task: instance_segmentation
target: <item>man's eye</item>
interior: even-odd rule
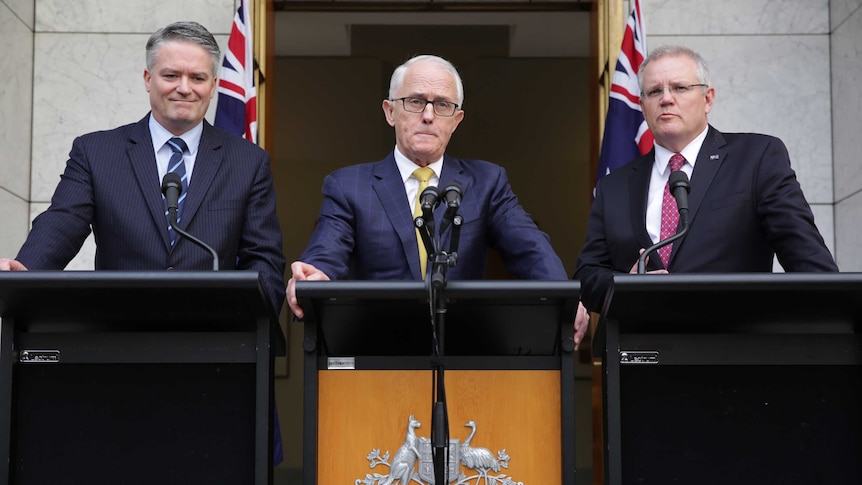
[[[451,105],[451,103],[443,101],[437,101],[439,102],[435,102],[436,107],[440,109],[445,110],[449,109]]]
[[[659,97],[663,93],[663,89],[662,88],[659,88],[651,90],[646,94],[650,97]]]
[[[684,86],[675,86],[672,88],[676,93],[683,94],[687,92],[690,88],[687,86],[682,85]]]
[[[416,98],[411,98],[407,99],[408,104],[414,107],[419,107],[424,105],[426,101]]]

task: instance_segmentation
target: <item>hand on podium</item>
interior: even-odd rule
[[[292,275],[287,284],[286,297],[289,307],[296,317],[301,319],[304,315],[302,308],[297,304],[295,285],[295,281],[327,281],[331,279],[328,276],[314,266],[300,261],[295,261],[290,265]]]
[[[630,274],[639,274],[638,271],[639,262],[637,259],[629,271]],[[665,269],[655,270],[648,271],[644,274],[668,274],[668,271]],[[643,253],[646,250],[642,247],[639,251],[639,255]],[[645,258],[645,263],[649,261],[649,257]]]
[[[578,350],[579,345],[583,338],[589,326],[590,316],[588,311],[580,301],[579,303],[574,322],[574,327],[575,333],[574,337],[575,345],[575,350]]]
[[[23,264],[16,260],[7,258],[0,258],[0,271],[27,271],[27,268]]]

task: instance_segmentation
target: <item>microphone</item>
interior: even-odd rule
[[[678,206],[679,218],[679,223],[676,234],[653,245],[642,252],[639,257],[638,262],[638,274],[645,274],[645,258],[651,253],[683,237],[689,231],[688,218],[688,194],[690,190],[690,186],[688,177],[685,172],[679,170],[671,173],[668,183],[669,190],[674,197]]]
[[[680,216],[680,222],[685,228],[688,224],[688,195],[690,191],[690,187],[689,180],[685,172],[679,170],[670,174],[669,181],[669,188],[670,192],[675,198]]]
[[[434,186],[429,186],[424,189],[420,195],[419,200],[420,205],[423,215],[426,219],[433,219],[433,211],[440,202],[440,192],[438,188]]]
[[[219,271],[219,258],[217,253],[212,247],[178,227],[177,223],[179,200],[182,190],[182,182],[180,176],[173,172],[169,172],[164,175],[162,185],[162,192],[166,199],[168,211],[170,227],[179,235],[189,240],[198,246],[206,250],[212,255],[213,261],[213,271]]]
[[[182,191],[182,184],[180,176],[173,172],[169,172],[164,175],[162,186],[162,192],[165,196],[169,213],[172,209],[175,215],[178,210],[178,205],[179,197]]]
[[[463,191],[461,185],[456,182],[452,182],[443,189],[443,202],[446,206],[446,210],[442,219],[439,231],[440,236],[445,231],[452,222],[460,207]]]
[[[437,187],[433,186],[429,186],[423,190],[419,197],[419,201],[422,213],[422,217],[429,232],[429,235],[433,235],[434,223],[433,211],[440,204],[440,193]]]

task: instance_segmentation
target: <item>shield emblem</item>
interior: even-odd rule
[[[432,448],[430,438],[419,437],[419,453],[418,474],[421,480],[430,485],[434,485],[435,483]],[[460,448],[458,439],[450,439],[448,453],[448,483],[452,483],[458,480],[460,473]]]

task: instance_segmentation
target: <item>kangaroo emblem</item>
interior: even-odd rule
[[[415,433],[415,429],[421,427],[420,422],[414,419],[414,415],[410,414],[404,442],[393,457],[390,469],[390,473],[388,477],[381,485],[391,485],[398,481],[402,485],[409,485],[413,475],[416,460],[420,455],[417,446],[417,438]]]

